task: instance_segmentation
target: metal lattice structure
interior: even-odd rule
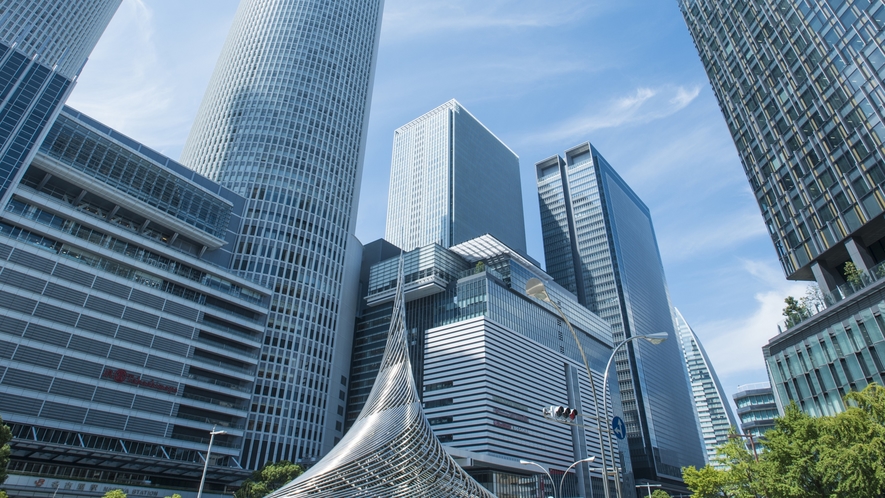
[[[374,386],[361,413],[347,434],[331,452],[300,477],[272,494],[270,498],[321,496],[330,498],[345,497],[362,497],[395,498],[399,497],[448,498],[494,498],[494,496],[467,474],[446,452],[435,436],[425,416],[412,375],[408,352],[403,293],[403,273],[401,260],[398,275],[398,283],[387,345]]]

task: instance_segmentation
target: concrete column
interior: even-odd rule
[[[869,252],[859,239],[853,237],[846,240],[845,245],[852,261],[856,267],[862,270],[867,271],[875,265],[875,262]]]
[[[832,293],[838,284],[838,280],[834,274],[819,261],[814,261],[811,265],[811,269],[814,275],[820,290],[824,293]]]

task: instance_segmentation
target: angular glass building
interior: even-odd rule
[[[447,248],[486,234],[491,234],[509,247],[526,255],[526,244],[518,156],[454,99],[395,130],[394,135],[385,239],[406,251],[434,244]]]
[[[247,198],[245,219],[231,267],[240,274],[274,289],[243,456],[244,467],[252,468],[283,459],[308,463],[329,451],[343,433],[344,403],[349,365],[361,246],[353,236],[383,1],[354,2],[339,0],[244,0],[239,9],[182,154],[182,163]]]
[[[613,368],[617,377],[627,429],[635,480],[661,483],[666,490],[682,492],[681,468],[689,465],[703,466],[705,460],[686,376],[686,368],[675,332],[668,291],[649,209],[588,141],[567,150],[564,158],[557,155],[536,164],[536,169],[547,272],[562,286],[577,296],[578,301],[611,325],[615,343],[634,336],[666,331],[672,339],[656,346],[644,341],[633,342],[617,353]]]
[[[708,464],[716,464],[716,447],[727,442],[729,432],[732,427],[737,427],[737,423],[726,395],[721,385],[710,360],[697,336],[678,309],[673,308],[677,329],[687,370],[702,439],[706,450],[706,460]]]
[[[885,227],[883,187],[885,180],[885,89],[882,78],[885,74],[885,5],[879,0],[796,0],[787,2],[680,0],[681,9],[711,82],[787,278],[816,281],[823,295],[795,313],[781,332],[763,349],[778,405],[794,401],[810,414],[830,414],[843,410],[843,395],[874,381],[881,382],[885,371],[885,342],[882,312],[885,307]]]
[[[227,431],[214,439],[205,492],[218,497],[250,474],[239,464],[271,291],[227,271],[242,220],[245,199],[123,135],[67,107],[58,116],[0,214],[0,384],[0,414],[13,433],[9,480],[3,485],[10,495],[71,498],[125,486],[130,494],[156,496],[197,491],[212,429]]]
[[[120,4],[122,0],[48,0],[37,2],[20,1],[0,3],[0,203],[8,200],[9,187],[16,181],[24,166],[32,159],[43,136],[69,94],[86,60]]]
[[[611,351],[611,328],[531,262],[490,235],[486,235],[446,249],[434,244],[403,254],[403,283],[410,355],[418,353],[412,367],[430,425],[447,450],[469,474],[498,496],[547,496],[553,494],[550,481],[539,477],[535,468],[519,464],[520,459],[533,461],[547,468],[557,481],[574,461],[595,455],[595,463],[576,466],[564,479],[565,496],[603,496],[599,431],[595,430],[596,401],[601,404],[603,371]],[[389,325],[399,263],[398,257],[371,264],[366,292],[367,307],[357,325],[348,417],[356,419],[373,387],[371,383],[359,383],[358,378],[378,375],[385,343],[377,338],[379,331]],[[573,337],[553,306],[524,294],[529,278],[544,279],[550,297],[559,304],[574,325],[593,372],[597,401]],[[541,409],[552,404],[577,407],[591,428],[573,427],[545,419]],[[625,445],[614,444],[616,466],[624,469],[624,488],[632,490],[629,457]],[[620,414],[617,389],[610,389],[610,405],[604,408],[603,421]],[[381,241],[366,246],[376,251],[388,243]],[[606,448],[607,465],[612,466],[611,452]]]

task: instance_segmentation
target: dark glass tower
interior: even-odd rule
[[[3,2],[0,6],[0,200],[5,204],[10,186],[24,165],[30,162],[42,137],[69,94],[82,67],[122,0],[48,0],[40,2]]]
[[[246,213],[232,269],[275,290],[246,435],[243,462],[249,469],[282,459],[310,463],[328,452],[342,435],[358,284],[361,246],[354,236],[360,182],[383,1],[305,0],[246,0],[242,1],[182,155],[182,163],[247,198]]]
[[[671,339],[657,346],[641,341],[619,351],[614,362],[627,425],[631,459],[636,481],[659,482],[672,491],[682,491],[681,468],[689,465],[704,466],[704,454],[698,431],[679,342],[675,332],[668,292],[649,209],[589,143],[583,143],[565,152],[565,158],[554,156],[536,164],[547,271],[561,285],[578,296],[578,301],[611,325],[615,343],[633,336],[667,331]]]
[[[680,0],[679,4],[736,145],[787,278],[795,280],[815,280],[823,293],[806,301],[763,350],[778,405],[794,401],[810,415],[831,415],[844,409],[841,397],[850,390],[862,389],[868,382],[881,382],[885,373],[885,320],[885,227],[883,187],[885,180],[885,47],[885,7],[881,0],[846,0],[734,1]]]

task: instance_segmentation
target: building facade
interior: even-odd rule
[[[615,343],[634,336],[666,331],[673,340],[655,346],[640,340],[617,352],[614,365],[623,404],[634,474],[637,480],[660,483],[667,490],[682,491],[681,468],[689,465],[703,466],[704,448],[699,435],[679,342],[676,338],[668,291],[649,210],[590,143],[583,143],[566,151],[564,158],[557,155],[536,164],[540,208],[547,271],[563,287],[577,296],[578,301],[611,325]]]
[[[7,200],[10,186],[18,180],[24,166],[30,163],[42,138],[74,86],[75,81],[88,57],[122,0],[49,0],[41,2],[5,2],[0,7],[0,203]]]
[[[0,414],[13,433],[9,495],[44,496],[66,497],[101,496],[107,486],[131,486],[143,494],[197,491],[210,430],[226,430],[214,440],[206,490],[217,495],[250,474],[239,464],[271,291],[228,272],[232,246],[241,228],[245,199],[123,135],[67,107],[59,115],[0,215]]]
[[[774,419],[780,416],[772,389],[768,383],[757,383],[738,386],[737,391],[733,396],[740,422],[740,430],[742,434],[752,436],[758,449],[761,439],[765,432],[775,427]]]
[[[697,336],[678,309],[674,308],[677,330],[688,373],[695,409],[705,448],[706,460],[708,464],[716,464],[716,447],[727,442],[729,433],[732,427],[737,427],[737,422],[710,360]]]
[[[447,248],[486,234],[492,235],[509,247],[525,255],[526,245],[518,156],[454,99],[395,130],[393,146],[385,239],[406,251],[434,244]]]
[[[247,0],[242,1],[182,155],[182,163],[247,198],[245,220],[232,266],[239,274],[274,289],[256,391],[242,461],[248,469],[281,460],[309,463],[329,451],[342,435],[361,247],[354,236],[363,156],[383,4],[382,0],[355,3],[346,1]]]
[[[532,277],[545,279],[550,297],[559,303],[577,330],[595,378],[597,392],[601,398],[602,372],[611,351],[610,327],[584,307],[526,258],[488,235],[446,249],[434,244],[403,254],[405,300],[410,352],[418,353],[412,366],[424,403],[425,412],[437,437],[467,472],[499,497],[537,496],[541,491],[551,492],[550,483],[533,474],[537,471],[518,463],[522,458],[544,465],[557,480],[574,461],[596,455],[595,465],[583,466],[564,479],[570,496],[602,496],[601,460],[598,431],[565,425],[545,419],[541,409],[552,404],[579,407],[587,425],[595,426],[596,401],[574,339],[552,306],[525,295],[525,283]],[[371,265],[366,305],[379,313],[366,312],[357,324],[353,368],[368,376],[377,372],[384,343],[361,342],[385,326],[384,316],[394,296],[399,257]],[[348,414],[359,413],[371,384],[351,386]],[[613,388],[604,419],[619,413],[618,392]],[[630,469],[628,453],[616,444],[616,467]],[[632,489],[632,476],[625,471],[625,488]]]
[[[882,215],[885,174],[885,90],[882,78],[885,70],[885,5],[880,1],[803,0],[794,2],[741,1],[727,4],[702,0],[680,0],[681,8],[717,97],[787,278],[816,281],[822,296],[796,312],[782,332],[764,348],[770,378],[780,407],[793,400],[809,414],[830,414],[843,410],[842,396],[873,381],[881,382],[885,361],[879,317],[884,300],[885,220]]]

